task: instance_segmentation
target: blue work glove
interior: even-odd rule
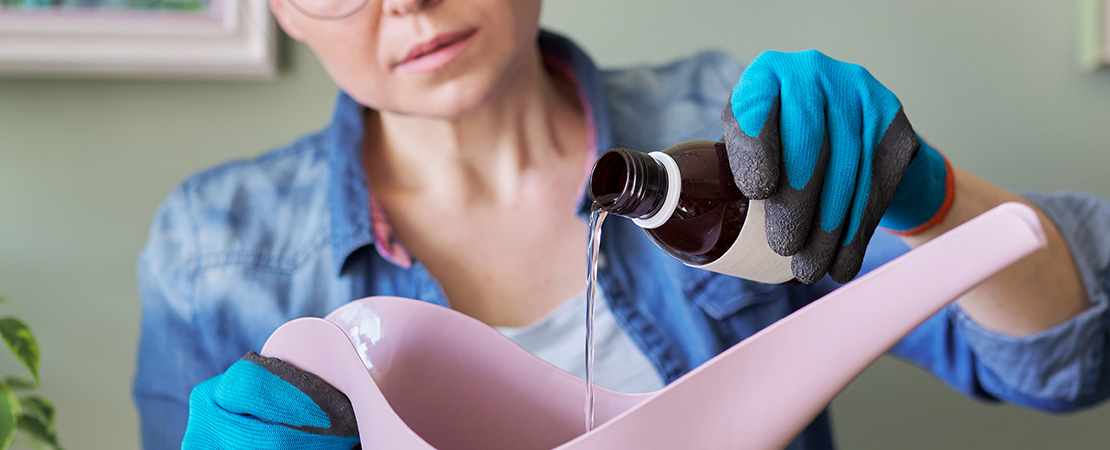
[[[766,229],[770,247],[779,254],[793,256],[792,272],[799,281],[813,284],[827,273],[837,282],[847,282],[859,272],[867,244],[882,219],[881,225],[896,232],[915,233],[941,220],[951,202],[952,182],[945,158],[917,137],[906,117],[899,100],[862,67],[837,61],[819,52],[812,50],[798,53],[764,52],[752,61],[743,74],[722,114],[725,143],[738,188],[751,199],[766,200]]]
[[[280,449],[349,450],[359,444],[358,428],[350,402],[344,394],[314,375],[296,368],[278,359],[263,357],[251,351],[222,374],[198,384],[192,391],[188,425],[182,445],[182,449]]]

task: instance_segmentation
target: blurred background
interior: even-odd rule
[[[135,285],[134,263],[157,205],[188,174],[227,160],[255,155],[323,126],[329,118],[336,88],[306,47],[282,38],[283,70],[273,81],[186,81],[0,78],[0,294],[14,301],[0,312],[23,317],[40,340],[43,393],[56,403],[60,438],[69,448],[138,449],[137,417],[130,400],[140,304]],[[1078,9],[1074,1],[1008,0],[827,0],[551,0],[544,6],[543,25],[573,37],[603,67],[663,62],[709,47],[725,49],[744,62],[767,48],[788,51],[816,48],[836,58],[861,64],[900,97],[916,130],[945,152],[952,162],[1004,187],[1050,191],[1074,188],[1110,198],[1110,72],[1087,73],[1076,63]],[[887,357],[871,368],[833,403],[835,435],[842,449],[1041,448],[1102,449],[1110,445],[1110,405],[1060,417],[974,402],[952,392],[923,371]],[[17,361],[0,351],[0,376],[20,371]]]

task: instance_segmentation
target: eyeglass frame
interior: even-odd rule
[[[312,19],[326,21],[335,21],[347,18],[358,12],[368,4],[370,0],[361,0],[357,7],[352,8],[350,11],[336,15],[324,15],[310,11],[309,9],[298,3],[298,0],[288,0],[289,4],[300,13]]]

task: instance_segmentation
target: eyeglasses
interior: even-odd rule
[[[303,14],[312,18],[320,20],[339,20],[351,16],[367,4],[369,0],[289,0],[289,3],[297,10]]]

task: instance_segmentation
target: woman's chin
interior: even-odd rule
[[[487,90],[473,88],[465,90],[457,90],[453,92],[424,93],[405,96],[381,108],[375,108],[382,112],[447,120],[462,118],[480,110],[488,104],[489,95]]]

